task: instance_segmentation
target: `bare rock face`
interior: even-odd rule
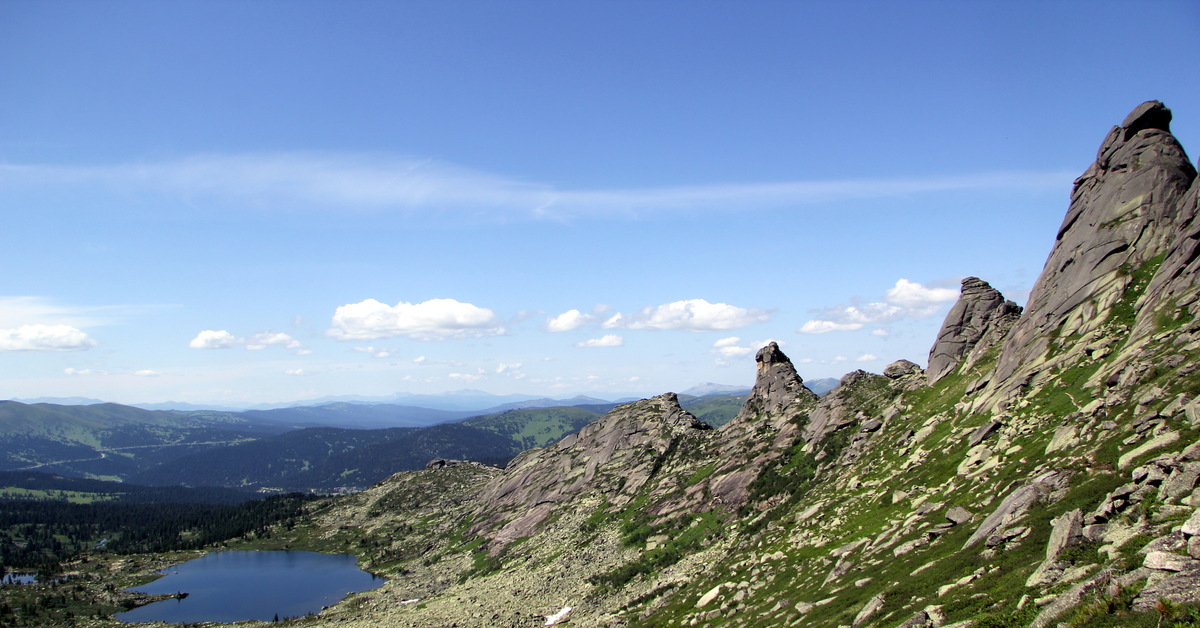
[[[806,388],[790,360],[780,349],[777,343],[771,342],[756,353],[757,372],[754,386],[749,397],[737,415],[729,423],[735,427],[762,417],[768,417],[776,425],[793,417],[798,408],[805,407],[817,401],[818,397]]]
[[[930,352],[926,374],[928,383],[935,383],[951,372],[971,354],[985,337],[989,334],[998,339],[1004,335],[1021,314],[1021,308],[1011,301],[1006,300],[1001,293],[979,278],[969,277],[962,281],[960,298],[948,313]]]
[[[620,406],[598,420],[547,448],[532,450],[513,460],[501,475],[491,482],[482,493],[477,511],[480,522],[473,530],[503,544],[530,535],[549,516],[556,506],[582,495],[603,495],[608,502],[617,505],[625,504],[660,468],[662,459],[678,439],[702,439],[714,433],[709,426],[681,408],[674,392]]]
[[[1155,100],[1139,105],[1120,125],[1112,129],[1101,145],[1096,161],[1075,181],[1071,203],[1045,267],[1031,293],[1025,312],[1006,340],[992,381],[1020,383],[1026,376],[1041,369],[1053,341],[1083,336],[1099,329],[1140,273],[1154,272],[1146,267],[1154,258],[1170,250],[1179,250],[1173,263],[1177,275],[1195,264],[1196,243],[1183,234],[1190,226],[1180,210],[1197,174],[1182,147],[1169,130],[1170,110]],[[1185,280],[1190,286],[1194,275]]]

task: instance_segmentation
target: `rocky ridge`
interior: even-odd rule
[[[820,399],[806,389],[787,356],[773,343],[758,352],[756,385],[738,417],[718,430],[706,429],[669,394],[625,405],[555,445],[525,453],[501,471],[460,464],[400,475],[339,506],[313,525],[333,535],[354,531],[391,547],[368,560],[394,575],[387,586],[342,604],[303,624],[355,626],[533,626],[567,622],[585,626],[865,626],[946,627],[1200,624],[1200,324],[1200,240],[1195,169],[1169,130],[1170,111],[1153,100],[1138,107],[1104,139],[1096,161],[1077,181],[1053,250],[1023,312],[980,279],[968,278],[932,348],[927,372],[908,360],[891,364],[881,376],[856,370]],[[437,500],[408,505],[405,495],[430,495],[445,482]],[[394,527],[413,518],[428,520],[428,529]]]

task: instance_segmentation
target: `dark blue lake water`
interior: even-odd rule
[[[302,616],[338,602],[350,593],[370,590],[383,585],[386,580],[359,569],[353,555],[332,555],[298,551],[226,551],[210,554],[166,569],[162,578],[131,590],[155,594],[189,593],[186,598],[161,601],[115,615],[122,622],[145,622],[160,621],[170,623],[205,622],[229,622],[249,620],[270,620]]]

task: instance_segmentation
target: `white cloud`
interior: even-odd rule
[[[451,379],[470,382],[477,381],[482,378],[482,374],[476,373],[451,373],[448,375]]]
[[[813,334],[818,334],[839,331],[854,331],[862,328],[864,324],[858,323],[838,323],[833,321],[823,320],[810,320],[803,324],[799,331],[800,333]]]
[[[837,306],[825,309],[818,318],[808,321],[797,331],[811,334],[838,331],[852,331],[860,329],[869,324],[884,324],[907,318],[923,318],[936,314],[945,304],[957,300],[958,290],[946,288],[932,288],[901,278],[886,292],[884,301],[868,303],[864,305]],[[873,332],[877,335],[888,335],[885,330],[882,334]]]
[[[101,375],[108,374],[102,371],[98,371],[91,369],[78,369],[70,367],[64,369],[64,374],[74,376],[80,376]]]
[[[866,362],[875,361],[879,359],[875,354],[866,353],[856,358],[856,361],[861,362]]]
[[[880,328],[876,328],[871,331],[870,334],[877,337],[887,337],[891,335],[889,330],[885,328],[881,327]]]
[[[422,364],[426,362],[427,360],[426,356],[422,355],[412,359],[412,362],[418,364]]]
[[[438,340],[456,337],[494,335],[504,333],[504,328],[496,322],[496,316],[492,310],[451,299],[434,299],[415,304],[401,302],[392,307],[371,298],[361,302],[344,305],[337,308],[333,316],[328,335],[343,340],[367,340],[390,337],[405,336],[419,340]]]
[[[385,348],[379,348],[372,346],[366,346],[364,347],[354,347],[353,350],[362,353],[366,353],[375,358],[382,359],[388,358],[393,356],[393,350]]]
[[[284,371],[284,374],[290,376],[307,376],[315,374],[302,368],[295,368],[293,369],[288,369]]]
[[[161,373],[157,371],[148,369],[144,369],[133,372],[135,376],[146,377],[156,377],[161,376]]]
[[[497,374],[511,373],[518,370],[522,368],[523,365],[520,363],[499,363],[495,370]]]
[[[591,348],[600,347],[619,347],[624,345],[624,341],[622,337],[614,334],[607,334],[601,337],[591,339],[577,343],[575,346]]]
[[[246,348],[250,350],[260,350],[272,345],[281,346],[290,349],[298,349],[302,348],[302,344],[291,336],[281,332],[266,331],[260,332],[246,341]]]
[[[229,348],[244,341],[225,330],[204,330],[200,332],[190,341],[188,347],[196,349],[222,349]]]
[[[743,308],[723,303],[711,303],[703,299],[691,299],[678,301],[654,307],[646,307],[636,314],[626,315],[617,313],[604,322],[603,327],[610,328],[703,331],[722,331],[740,328],[756,323],[765,322],[770,319],[770,312],[756,308]]]
[[[714,342],[713,347],[728,347],[737,345],[740,341],[740,337],[727,337],[729,338],[720,339]]]
[[[0,351],[72,351],[85,350],[94,347],[98,343],[78,328],[64,324],[29,324],[10,329],[0,329]]]
[[[563,332],[570,331],[594,322],[596,317],[592,315],[584,314],[577,309],[572,309],[555,317],[549,318],[546,323],[546,330],[552,332]]]
[[[902,278],[897,281],[895,286],[886,292],[886,301],[905,307],[917,317],[932,315],[941,305],[956,301],[960,293],[960,289],[950,288],[930,288]]]

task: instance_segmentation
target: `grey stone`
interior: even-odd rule
[[[1014,490],[1005,497],[997,508],[984,520],[976,531],[964,544],[964,549],[989,538],[997,530],[1020,517],[1039,499],[1049,494],[1067,480],[1067,475],[1059,472],[1049,472]]]
[[[878,430],[883,427],[883,422],[877,419],[872,419],[863,423],[860,427],[860,432],[874,432]]]
[[[885,600],[884,595],[880,593],[870,599],[858,613],[853,621],[853,626],[860,626],[868,620],[883,607]]]
[[[999,421],[991,421],[981,426],[972,432],[968,439],[967,447],[973,447],[978,444],[1004,425]]]
[[[1153,551],[1148,553],[1142,565],[1149,569],[1177,572],[1186,570],[1197,561],[1188,556],[1170,552],[1160,551]]]
[[[946,518],[953,524],[958,525],[969,522],[973,516],[973,513],[960,506],[954,506],[947,511]]]
[[[1197,509],[1181,527],[1181,532],[1187,536],[1195,536],[1200,535],[1200,509]]]
[[[909,375],[919,374],[923,371],[920,366],[908,360],[901,359],[888,365],[883,372],[884,376],[894,380]]]

